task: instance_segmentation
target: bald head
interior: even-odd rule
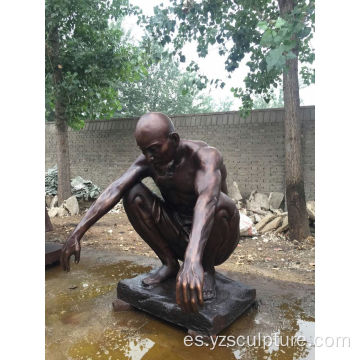
[[[175,131],[174,125],[173,124],[169,117],[162,113],[158,112],[150,112],[141,116],[137,123],[135,131],[135,137],[138,144],[148,143],[157,138],[166,138]]]
[[[144,115],[138,120],[135,131],[135,136],[137,144],[145,156],[148,162],[154,164],[154,166],[162,166],[173,160],[180,141],[179,135],[175,131],[172,121],[164,114],[157,112],[152,112]]]

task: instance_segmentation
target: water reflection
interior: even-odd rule
[[[148,360],[161,358],[174,359],[252,359],[314,359],[314,351],[310,339],[314,337],[314,319],[306,303],[306,294],[301,298],[290,293],[286,289],[275,291],[269,286],[265,293],[261,286],[257,284],[258,296],[261,301],[259,309],[253,309],[235,322],[220,335],[234,338],[235,343],[224,342],[220,345],[220,337],[216,345],[192,346],[186,347],[183,342],[186,332],[182,329],[159,320],[140,311],[128,311],[114,314],[110,304],[116,296],[116,284],[121,279],[132,277],[150,270],[151,266],[141,266],[129,261],[104,260],[89,253],[85,253],[80,264],[73,267],[72,272],[64,274],[59,267],[46,271],[46,360],[69,359],[115,359]],[[305,346],[284,341],[300,336],[304,337]],[[241,344],[236,343],[238,336],[243,336]],[[270,343],[269,337],[280,341]],[[250,344],[245,344],[248,336]]]

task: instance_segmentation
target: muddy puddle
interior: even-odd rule
[[[71,273],[65,273],[57,266],[47,269],[45,273],[46,317],[45,339],[47,360],[68,359],[111,359],[152,360],[163,358],[170,360],[175,359],[275,359],[283,360],[294,359],[314,359],[314,348],[311,343],[314,336],[314,286],[283,282],[276,280],[229,272],[219,270],[227,276],[257,288],[258,307],[251,310],[222,332],[216,341],[201,345],[200,341],[193,342],[191,346],[184,346],[185,330],[157,319],[149,315],[136,310],[116,313],[112,311],[112,302],[116,297],[116,285],[119,280],[132,277],[150,270],[159,264],[152,258],[130,256],[125,257],[120,253],[83,249],[81,260],[78,265],[72,264]]]

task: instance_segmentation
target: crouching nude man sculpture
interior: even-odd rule
[[[87,230],[122,199],[126,213],[134,229],[153,250],[162,262],[162,266],[155,272],[142,280],[144,287],[154,286],[172,277],[176,277],[176,302],[185,312],[197,312],[204,302],[216,296],[215,288],[214,267],[224,262],[235,249],[239,241],[239,213],[233,201],[227,196],[226,171],[221,154],[217,149],[208,145],[204,142],[180,139],[170,119],[162,113],[149,113],[142,116],[137,123],[135,133],[136,142],[142,153],[122,176],[108,187],[91,207],[69,237],[62,250],[62,267],[69,272],[69,258],[74,254],[76,264],[80,259],[80,240]],[[160,189],[163,199],[152,193],[140,180],[150,176]],[[178,260],[183,262],[180,267]]]

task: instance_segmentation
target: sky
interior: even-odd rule
[[[230,99],[233,101],[233,110],[238,109],[241,103],[239,99],[234,98],[230,90],[233,87],[239,87],[243,85],[243,81],[248,71],[248,67],[245,65],[246,61],[246,56],[241,63],[238,69],[231,73],[231,79],[228,78],[229,73],[225,69],[225,64],[226,56],[220,56],[216,46],[210,46],[208,55],[204,58],[198,58],[196,50],[196,45],[193,41],[193,43],[186,44],[182,51],[186,58],[186,62],[181,64],[183,71],[186,67],[193,59],[199,66],[199,73],[205,75],[210,79],[220,79],[224,81],[226,85],[223,89],[212,87],[206,88],[203,92],[210,95],[218,102]],[[162,3],[166,6],[171,3],[167,0],[130,0],[131,4],[139,6],[145,15],[153,15],[153,7]],[[136,24],[137,18],[134,16],[130,16],[122,23],[125,30],[130,31],[134,40],[140,40],[143,34],[142,29]],[[302,101],[302,105],[315,105],[315,85],[310,86],[300,90],[300,97]]]

